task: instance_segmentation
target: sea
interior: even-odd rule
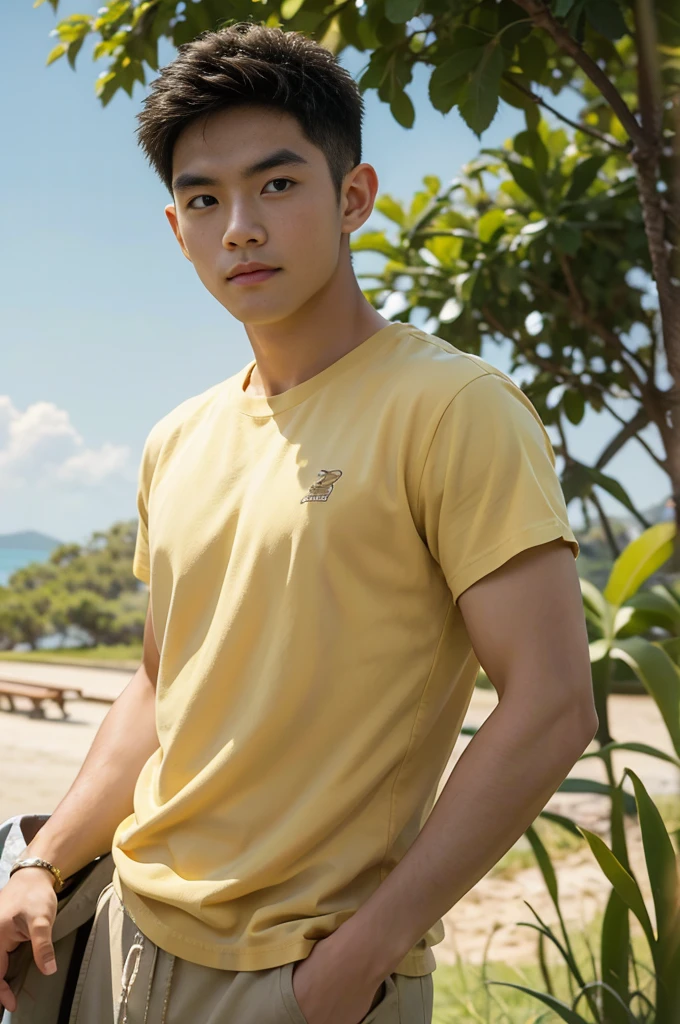
[[[44,549],[0,548],[0,585],[4,586],[7,585],[9,578],[14,572],[23,567],[34,562],[46,562],[49,558],[49,552]]]

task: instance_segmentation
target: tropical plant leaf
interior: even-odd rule
[[[655,909],[659,944],[668,942],[677,920],[678,894],[678,879],[675,852],[662,817],[640,779],[629,767],[624,770],[631,780],[635,791],[646,863]]]
[[[603,595],[612,604],[620,606],[635,594],[645,580],[660,568],[673,554],[673,540],[676,530],[675,524],[670,521],[656,524],[645,531],[628,545],[615,562]]]
[[[542,841],[533,826],[529,826],[525,833],[533,852],[551,898],[557,908],[559,905],[559,898],[557,877],[553,866],[547,851]]]
[[[638,611],[651,613],[649,623],[680,631],[680,604],[667,592],[659,588],[650,588],[652,589],[633,594],[626,603],[626,607],[630,607]]]
[[[630,666],[655,701],[662,716],[675,750],[680,758],[680,671],[666,652],[659,646],[641,637],[632,637],[624,639],[617,639],[610,652],[610,657],[621,660]]]
[[[546,1005],[563,1020],[568,1024],[588,1024],[587,1020],[579,1014],[573,1010],[566,1004],[552,995],[520,985],[507,982],[491,981],[487,984],[498,986],[513,988],[537,999]]]
[[[630,932],[629,909],[615,889],[612,888],[603,919],[600,941],[601,969],[603,982],[612,987],[627,1006],[629,1000],[629,952]],[[605,1019],[612,1024],[628,1024],[627,1014],[623,1012],[620,1005],[605,989],[602,997]]]
[[[605,796],[611,798],[613,793],[613,789],[609,784],[600,782],[596,780],[568,777],[558,788],[558,792],[579,793],[588,793]],[[624,792],[623,795],[625,809],[627,813],[634,813],[636,807],[634,799],[631,795]]]
[[[545,810],[539,813],[539,817],[558,825],[563,828],[568,832],[578,838],[583,839],[582,834],[577,824],[573,821],[565,816],[549,811]]]
[[[652,952],[656,950],[656,939],[648,913],[641,893],[636,881],[617,859],[599,836],[582,827],[582,832],[602,870],[622,900],[635,915],[642,927]]]
[[[635,742],[612,742],[595,751],[590,751],[582,754],[579,760],[583,760],[591,758],[597,758],[605,760],[610,752],[616,750],[625,750],[644,754],[672,764],[676,767],[680,769],[680,759],[677,758],[659,749],[646,744]]]
[[[603,630],[608,613],[608,604],[601,592],[593,583],[586,579],[582,578],[579,579],[584,605],[594,613],[596,617],[595,621],[599,621]]]

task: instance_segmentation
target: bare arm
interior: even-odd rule
[[[364,1013],[382,980],[394,971],[409,950],[507,851],[539,813],[594,736],[597,722],[593,702],[589,653],[579,585],[573,555],[561,541],[530,548],[474,584],[458,600],[473,648],[499,695],[499,703],[457,762],[420,834],[392,872],[352,917],[315,948],[294,974],[296,995],[307,1020],[341,1024]],[[328,1004],[338,1008],[334,1015],[322,1016]]]
[[[57,866],[65,880],[95,858],[110,851],[116,827],[133,811],[134,788],[143,765],[159,746],[155,722],[155,693],[159,662],[159,654],[153,631],[149,604],[145,626],[142,664],[106,715],[78,774],[66,795],[20,857],[38,856]],[[50,974],[57,969],[52,940],[52,929],[57,911],[57,899],[52,874],[43,867],[27,867],[17,871],[0,892],[0,1005],[13,1014],[17,1005],[16,997],[5,979],[10,953],[22,942],[31,941],[35,961],[41,973]]]
[[[80,771],[66,795],[26,849],[22,857],[39,856],[56,865],[65,879],[96,857],[109,851],[116,828],[133,810],[133,795],[136,782],[142,767],[159,745],[155,723],[155,691],[159,661],[159,654],[154,635],[149,603],[145,625],[142,663],[122,693],[113,704],[100,726]],[[21,871],[40,873],[50,880],[51,875],[41,868],[26,868]]]

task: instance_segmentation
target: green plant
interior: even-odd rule
[[[659,811],[636,774],[627,768],[623,774],[632,780],[655,916],[655,926],[651,920],[640,886],[625,859],[618,858],[599,836],[585,829],[580,829],[613,889],[602,926],[599,966],[594,962],[594,976],[587,980],[573,953],[572,941],[561,914],[557,878],[544,848],[537,848],[537,859],[558,915],[559,930],[552,928],[536,915],[537,924],[531,924],[542,938],[553,944],[563,958],[573,983],[570,1004],[554,995],[549,969],[543,960],[546,991],[496,980],[489,984],[506,985],[524,992],[548,1006],[567,1024],[653,1024],[674,1024],[680,1017],[680,877],[677,854]],[[631,978],[638,964],[631,947],[628,920],[630,912],[637,918],[648,944],[653,966],[653,976],[631,990]],[[579,1010],[581,1005],[586,1005],[590,1015],[584,1017]]]

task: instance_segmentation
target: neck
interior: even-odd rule
[[[373,335],[389,323],[366,300],[358,286],[347,250],[341,258],[336,272],[326,286],[291,317],[273,324],[245,326],[256,360],[246,388],[249,393],[271,396],[282,393],[316,375]]]

